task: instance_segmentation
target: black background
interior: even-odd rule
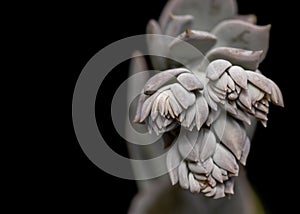
[[[71,109],[73,90],[80,72],[91,57],[104,47],[117,40],[130,36],[145,33],[145,28],[148,20],[152,18],[157,19],[166,1],[111,1],[101,2],[95,5],[81,2],[67,5],[49,5],[50,10],[42,15],[47,17],[46,24],[50,28],[45,31],[51,36],[45,43],[56,43],[53,58],[57,59],[60,65],[55,68],[53,72],[57,74],[62,90],[58,93],[63,96],[62,100],[66,105],[68,112],[59,117],[56,122],[61,134],[57,137],[53,154],[46,174],[37,194],[39,203],[45,203],[44,207],[48,209],[61,210],[77,210],[81,209],[88,213],[92,210],[96,213],[114,213],[126,213],[132,197],[136,194],[137,188],[134,181],[120,179],[107,174],[99,169],[91,163],[82,151],[78,143],[72,126]],[[290,24],[295,20],[296,14],[291,13],[292,5],[286,5],[281,2],[263,3],[259,0],[247,1],[239,0],[239,13],[244,14],[253,13],[257,15],[259,25],[272,24],[270,46],[269,53],[260,68],[265,75],[275,81],[281,89],[285,100],[285,108],[271,107],[268,125],[266,129],[259,125],[255,136],[252,142],[252,146],[247,165],[248,176],[255,189],[258,193],[269,213],[282,213],[278,211],[282,209],[288,210],[291,206],[283,202],[286,199],[290,200],[298,182],[293,165],[296,158],[293,151],[298,141],[296,137],[292,137],[297,126],[291,125],[291,121],[295,121],[298,115],[292,113],[297,106],[294,102],[297,98],[296,83],[294,74],[299,71],[290,51],[293,47],[293,41],[297,39]],[[103,83],[100,90],[106,93],[99,93],[97,100],[97,118],[100,129],[108,140],[108,144],[116,151],[124,156],[128,155],[124,140],[116,134],[108,116],[110,112],[110,102],[116,88],[127,78],[127,64],[125,63],[112,72]],[[66,124],[60,122],[62,117],[67,118]],[[59,100],[58,109],[63,108]]]

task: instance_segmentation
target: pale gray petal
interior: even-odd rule
[[[214,178],[213,179],[211,175],[209,175],[208,180],[208,182],[211,187],[215,187],[217,184],[216,180]]]
[[[133,122],[136,123],[140,122],[141,118],[142,110],[143,105],[147,98],[148,100],[149,96],[150,95],[144,95],[146,94],[142,93],[139,98],[138,103],[136,114],[134,119]]]
[[[203,167],[201,163],[197,162],[197,163],[190,162],[189,161],[188,166],[191,172],[192,171],[193,173],[202,174],[206,174],[207,172],[206,168]]]
[[[166,116],[168,113],[171,117],[172,118],[174,119],[175,117],[175,115],[172,108],[171,109],[170,102],[169,101],[171,100],[167,99],[166,103],[166,107],[165,107],[167,114],[166,112]]]
[[[204,87],[202,83],[197,77],[198,76],[188,73],[182,73],[184,74],[180,74],[177,78],[178,82],[186,89],[190,91],[199,90],[204,88],[202,87]]]
[[[141,111],[141,115],[140,120],[139,122],[143,122],[146,119],[150,112],[152,108],[153,103],[159,94],[160,93],[156,93],[154,94],[147,99],[145,101],[143,104]]]
[[[222,198],[225,197],[225,188],[224,184],[220,184],[216,186],[216,192],[213,198],[216,199]]]
[[[200,189],[200,185],[198,181],[194,179],[194,177],[192,173],[189,173],[189,181],[190,191],[193,193],[199,193],[201,188]]]
[[[237,114],[237,110],[236,103],[234,102],[229,102],[227,99],[225,102],[224,109],[233,115]]]
[[[216,87],[212,84],[208,84],[209,86],[215,93],[219,98],[219,99],[223,100],[226,99],[227,92],[224,90],[222,90]]]
[[[207,78],[208,78],[213,81],[217,80],[231,65],[232,67],[232,64],[228,61],[222,59],[218,59],[213,61],[208,65],[206,72]]]
[[[238,66],[233,66],[231,67],[230,67],[228,71],[233,80],[241,87],[245,89],[247,89],[247,76],[244,69],[242,67]]]
[[[228,88],[232,90],[233,91],[235,91],[235,84],[231,77],[229,75],[228,79],[228,83],[227,84]]]
[[[166,91],[166,92],[169,97],[169,100],[170,106],[172,109],[175,115],[177,116],[182,113],[183,110],[179,103],[177,101],[175,97],[171,91],[170,90]]]
[[[267,121],[265,120],[260,120],[261,123],[266,129],[267,125]]]
[[[239,95],[239,100],[243,105],[249,109],[253,108],[252,107],[252,104],[248,90],[242,90],[240,94]]]
[[[268,120],[267,114],[261,111],[257,110],[256,112],[255,110],[255,115],[254,116],[258,119],[266,121]]]
[[[195,140],[194,142],[188,139],[186,135],[187,134],[181,134],[178,139],[178,149],[180,153],[183,158],[192,161],[199,161],[199,156]]]
[[[144,93],[150,95],[157,91],[160,88],[169,81],[173,79],[177,76],[182,73],[189,72],[187,69],[183,68],[175,68],[177,69],[172,69],[161,72],[155,75],[149,79],[145,85],[144,89]]]
[[[225,127],[226,128],[222,127],[223,123],[223,121],[219,120],[217,120],[213,127],[217,136],[221,140],[224,145],[230,149],[230,150],[236,157],[239,160],[241,156],[243,147],[245,142],[246,134],[245,130],[237,121],[230,117],[226,117],[226,122]],[[224,132],[222,129],[224,128]]]
[[[232,116],[237,119],[245,122],[249,125],[251,125],[251,120],[250,115],[238,109],[237,108],[237,112],[234,116],[233,114]]]
[[[210,197],[214,196],[216,194],[216,190],[217,186],[215,187],[210,189],[210,192],[206,193],[205,196]],[[202,192],[203,192],[203,191],[202,190]]]
[[[269,79],[264,76],[263,75],[256,72],[246,70],[247,78],[248,76],[248,81],[249,81],[254,85],[265,92],[269,94],[271,94],[271,85]]]
[[[238,48],[228,47],[218,47],[213,49],[207,53],[207,58],[210,62],[211,61],[218,59],[223,59],[228,61],[235,65],[237,65],[249,70],[255,70],[258,68],[263,52],[264,51],[258,51],[246,50]]]
[[[225,182],[225,188],[224,192],[227,194],[234,194],[234,181],[232,178],[230,179],[229,180]]]
[[[211,88],[208,84],[206,88],[206,89],[209,95],[212,99],[214,101],[217,103],[219,103],[221,100],[220,99]]]
[[[267,53],[269,45],[269,34],[271,25],[261,26],[254,25],[250,23],[239,20],[224,20],[217,25],[213,30],[212,33],[218,37],[219,39],[216,46],[219,47],[227,47],[240,48],[248,50],[257,51],[263,51],[262,57],[260,59],[260,63],[264,59]]]
[[[163,118],[160,114],[156,119],[155,122],[158,128],[161,129],[163,128],[164,120],[163,122]]]
[[[214,82],[214,86],[219,89],[225,91],[227,90],[229,93],[229,91],[227,87],[228,83],[228,79],[230,78],[227,73],[225,73],[219,78],[221,79],[219,79]]]
[[[221,112],[219,108],[217,111],[211,110],[209,114],[206,122],[207,126],[211,126],[211,125],[219,116]]]
[[[244,166],[246,165],[246,161],[249,154],[250,150],[251,143],[249,138],[247,137],[243,148],[242,155],[240,160],[241,164],[245,165]]]
[[[220,167],[236,175],[238,174],[239,168],[235,158],[232,153],[228,151],[225,147],[219,144],[216,149],[215,153],[213,157],[215,163]]]
[[[214,133],[209,130],[204,130],[204,134],[202,140],[200,150],[200,160],[203,162],[213,155],[215,151],[217,144],[216,139]]]
[[[284,107],[284,103],[281,91],[277,85],[271,80],[269,80],[271,84],[271,101],[275,104],[279,106]]]
[[[208,105],[215,111],[219,110],[218,109],[218,107],[217,103],[216,103],[213,101],[208,93],[207,88],[205,88],[203,92],[203,94],[205,98]]]
[[[215,190],[215,188],[208,186],[202,190],[202,193],[210,193],[214,188]]]
[[[212,172],[212,175],[215,179],[221,183],[223,183],[223,178],[220,168],[218,166],[214,165]]]
[[[194,175],[195,179],[199,180],[200,181],[206,181],[208,179],[205,175],[197,174],[195,173]]]
[[[166,107],[166,103],[168,98],[169,100],[168,96],[167,91],[165,91],[161,93],[162,95],[162,97],[158,103],[158,107],[157,107],[159,112],[161,115],[165,115]]]
[[[180,159],[181,159],[178,151],[176,147],[172,147],[168,152],[167,154],[166,161],[167,167],[171,181],[172,185],[175,185],[178,181],[178,167],[180,163]]]
[[[163,96],[165,95],[159,94],[155,100],[154,101],[152,105],[151,112],[151,118],[153,121],[157,118],[159,111],[158,107],[160,102],[165,98]]]
[[[153,67],[158,70],[163,70],[167,69],[167,61],[165,57],[156,57],[159,56],[167,56],[168,51],[165,39],[161,36],[157,36],[163,34],[159,25],[155,20],[150,20],[147,26],[146,32],[147,32],[146,38],[147,42],[148,49],[150,54],[150,57]]]
[[[236,85],[236,91],[239,95],[242,89],[239,85]]]
[[[236,100],[238,97],[238,93],[235,91],[229,94],[228,95],[228,99],[234,101],[232,100]]]
[[[261,101],[265,95],[265,93],[253,85],[251,84],[249,84],[248,87],[248,93],[251,100],[252,105],[254,105],[257,101]]]
[[[174,95],[176,99],[181,105],[184,109],[186,109],[190,106],[195,103],[196,98],[194,94],[186,90],[180,85],[177,83],[176,83],[171,86],[171,90]]]
[[[170,14],[170,16],[168,24],[164,32],[166,32],[163,34],[175,37],[177,36],[188,28],[190,28],[192,23],[194,19],[193,16],[189,15],[178,16],[176,15]]]
[[[185,162],[181,162],[178,169],[179,181],[180,186],[184,189],[189,189],[189,183],[188,174],[188,170]]]
[[[197,128],[198,132],[202,126],[206,121],[208,117],[209,111],[208,105],[204,97],[202,96],[198,96],[196,100],[196,110],[195,121]]]
[[[214,163],[213,164],[213,159],[212,158],[208,158],[205,162],[202,163],[204,164],[202,164],[206,171],[206,175],[209,175],[213,169]]]
[[[268,107],[261,103],[257,102],[255,105],[256,108],[261,111],[267,114],[269,113],[269,107]]]
[[[186,114],[185,119],[181,124],[182,126],[186,128],[190,127],[195,117],[196,111],[196,105],[191,105],[193,106],[190,106],[187,110]]]

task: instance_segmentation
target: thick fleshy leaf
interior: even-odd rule
[[[207,179],[207,177],[205,175],[197,174],[195,172],[194,177],[194,178],[200,181],[206,181]]]
[[[228,112],[233,115],[236,115],[237,114],[237,110],[236,103],[234,102],[229,102],[227,99],[225,102],[224,109]]]
[[[228,89],[232,90],[230,91],[235,91],[235,83],[229,75],[228,80],[228,84],[227,82]],[[230,92],[229,90],[228,92]]]
[[[195,103],[196,98],[194,94],[186,90],[180,85],[177,83],[176,83],[171,86],[171,90],[174,95],[176,99],[181,105],[184,109],[186,109],[190,106]]]
[[[163,34],[159,25],[155,20],[150,20],[147,26],[146,33],[147,31],[146,41],[147,39],[147,44],[149,52],[151,55],[150,57],[153,67],[158,70],[163,70],[167,69],[167,62],[166,58],[162,57],[158,57],[161,55],[164,56],[168,56],[168,51],[165,39],[165,37],[159,36],[157,35],[161,35]]]
[[[189,181],[190,191],[193,193],[199,193],[201,188],[200,187],[200,186],[199,182],[195,180],[194,175],[191,173],[189,173]]]
[[[164,32],[165,35],[167,35],[175,37],[187,29],[190,28],[192,23],[194,19],[193,16],[189,15],[178,16],[171,14],[170,15],[169,21],[166,28]]]
[[[209,187],[208,187],[210,191],[204,195],[207,197],[211,197],[215,195],[216,193],[217,186],[213,188]]]
[[[211,175],[209,175],[208,179],[207,179],[209,184],[211,187],[215,187],[217,184],[216,180],[214,178],[213,179]]]
[[[185,88],[190,91],[203,89],[203,83],[196,77],[198,76],[188,73],[181,73],[177,78],[178,82]]]
[[[234,66],[230,67],[228,71],[230,76],[231,76],[231,77],[235,82],[237,84],[241,87],[245,89],[247,89],[247,76],[243,68],[239,66]]]
[[[212,100],[212,99],[208,93],[207,89],[204,89],[203,93],[207,103],[214,111],[217,111],[218,110],[218,106],[216,102]]]
[[[240,160],[241,164],[245,165],[244,166],[246,165],[246,161],[249,154],[250,150],[251,143],[249,138],[247,137],[243,148],[242,155]]]
[[[189,183],[188,174],[188,170],[186,164],[186,162],[181,162],[178,169],[179,181],[180,186],[184,189],[189,189]]]
[[[245,113],[245,112],[238,109],[237,110],[236,114],[232,115],[233,117],[237,119],[247,123],[249,125],[251,125],[251,119],[249,114]]]
[[[235,158],[225,147],[219,144],[218,145],[215,152],[215,153],[213,157],[215,163],[220,167],[236,175],[238,174],[239,168]]]
[[[238,48],[224,47],[219,47],[213,49],[207,53],[207,58],[210,62],[217,59],[221,59],[226,60],[232,63],[232,64],[240,66],[244,68],[244,69],[255,70],[257,69],[261,60],[260,60],[262,56],[263,52],[264,51],[258,51],[246,50]]]
[[[175,97],[171,91],[169,90],[168,89],[165,93],[169,96],[169,102],[170,106],[172,109],[172,110],[176,116],[176,117],[180,114],[181,114],[183,110],[179,103],[177,101]]]
[[[159,22],[163,29],[166,27],[169,20],[168,16],[172,13],[179,15],[189,14],[195,17],[194,22],[192,26],[193,29],[209,31],[218,23],[222,20],[232,18],[236,15],[237,11],[237,6],[235,0],[213,0],[215,1],[207,0],[170,0],[166,5],[160,17]]]
[[[207,172],[206,168],[204,168],[202,164],[198,162],[196,163],[190,162],[189,161],[188,166],[190,170],[191,171],[198,174],[206,174]]]
[[[249,109],[253,108],[252,107],[252,105],[248,90],[242,90],[239,96],[239,100],[243,105]]]
[[[190,106],[187,110],[186,115],[184,120],[181,124],[183,127],[188,128],[190,127],[195,117],[196,111],[195,105]]]
[[[176,147],[172,147],[168,152],[167,154],[166,161],[167,167],[171,181],[172,185],[175,185],[178,181],[178,167],[180,163],[181,159],[180,155]]]
[[[214,101],[217,103],[221,102],[220,98],[219,98],[215,92],[214,92],[210,86],[211,85],[207,85],[206,89],[209,95],[212,99]]]
[[[216,121],[216,120],[219,116],[221,112],[221,111],[219,108],[217,111],[211,110],[209,114],[206,122],[207,126],[211,126],[212,123]]]
[[[200,160],[203,162],[214,154],[217,144],[216,139],[214,133],[209,130],[204,130],[204,134],[202,140],[201,139],[200,156]]]
[[[284,107],[284,103],[281,91],[277,85],[271,80],[268,81],[270,81],[271,89],[271,100],[274,104],[279,106]]]
[[[221,183],[223,183],[223,178],[220,168],[218,166],[214,165],[214,167],[212,171],[212,175],[215,179]]]
[[[222,59],[218,59],[213,61],[208,65],[206,72],[206,77],[213,81],[217,80],[231,65],[232,67],[232,64],[228,61]]]
[[[227,194],[234,194],[234,181],[232,178],[230,179],[229,180],[225,182],[225,188],[224,192]]]
[[[269,39],[270,25],[262,26],[258,26],[244,21],[238,20],[225,20],[217,25],[213,30],[212,33],[217,36],[218,40],[216,47],[230,47],[239,48],[247,50],[259,51],[263,50],[262,56],[260,59],[260,63],[264,59],[267,53],[269,45]]]
[[[198,96],[196,100],[196,104],[195,110],[196,108],[195,120],[196,126],[198,131],[199,131],[203,124],[204,124],[208,117],[209,111],[208,105],[204,97],[202,96]]]
[[[136,123],[140,122],[141,119],[142,111],[143,104],[146,100],[147,99],[149,98],[149,95],[144,95],[146,94],[142,93],[139,98],[138,103],[136,114],[134,119],[133,122]]]
[[[144,89],[144,93],[148,95],[150,95],[152,94],[169,81],[175,78],[180,74],[190,72],[190,71],[184,68],[175,68],[177,69],[172,69],[161,72],[155,75],[149,79],[145,85]]]
[[[225,197],[225,188],[224,184],[219,184],[221,185],[217,185],[216,188],[216,192],[213,198],[216,199],[222,198]]]
[[[178,149],[180,153],[183,158],[194,162],[199,161],[199,154],[197,145],[196,144],[197,138],[196,134],[195,136],[190,136],[190,138],[189,139],[186,135],[186,133],[184,133],[180,135],[178,139]]]
[[[217,38],[212,34],[206,32],[200,31],[196,31],[187,29],[184,33],[180,34],[177,38],[172,41],[169,46],[171,56],[172,56],[176,59],[186,59],[186,61],[188,61],[200,58],[209,50],[216,44],[216,40]]]
[[[158,92],[157,92],[145,100],[145,102],[143,104],[141,111],[140,121],[138,122],[143,122],[149,114],[152,108],[153,103],[160,93]]]
[[[205,162],[202,163],[203,166],[206,170],[206,175],[208,176],[211,172],[213,169],[214,163],[212,158],[208,158]]]
[[[250,98],[252,104],[254,104],[258,101],[263,100],[263,98],[265,95],[265,93],[263,91],[251,84],[248,84],[248,95]],[[264,105],[268,105],[268,102],[267,100],[267,104]]]
[[[223,91],[227,91],[228,93],[228,81],[229,77],[227,73],[223,73],[223,75],[219,78],[221,79],[219,79],[214,82],[214,86],[219,89]]]
[[[271,94],[271,85],[269,79],[263,75],[256,72],[246,70],[246,72],[248,79],[251,83],[265,92],[269,94]]]
[[[244,146],[246,135],[245,129],[240,125],[237,121],[230,117],[220,117],[220,119],[216,121],[213,127],[217,136],[222,142],[225,146],[226,145],[236,157],[239,160],[242,154],[242,150]],[[224,125],[224,120],[226,120],[226,122]]]

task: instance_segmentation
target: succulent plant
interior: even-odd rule
[[[257,119],[266,127],[267,123],[270,102],[279,106],[284,106],[282,95],[280,89],[274,82],[263,75],[258,69],[268,50],[270,25],[264,26],[255,25],[256,19],[255,15],[238,15],[236,2],[232,0],[170,0],[164,9],[158,22],[150,19],[147,29],[147,39],[148,49],[160,56],[168,56],[173,59],[151,56],[152,67],[161,71],[149,79],[146,83],[140,96],[134,121],[138,123],[146,123],[150,132],[172,136],[167,139],[177,146],[169,147],[166,163],[172,184],[178,184],[184,189],[188,189],[194,193],[202,193],[206,196],[218,199],[234,193],[234,177],[239,175],[240,164],[245,165],[250,149],[250,135],[247,131],[248,127],[254,125]],[[171,39],[155,36],[154,34],[169,35]],[[197,53],[195,49],[201,52],[202,56]],[[184,62],[185,66],[175,61]]]

